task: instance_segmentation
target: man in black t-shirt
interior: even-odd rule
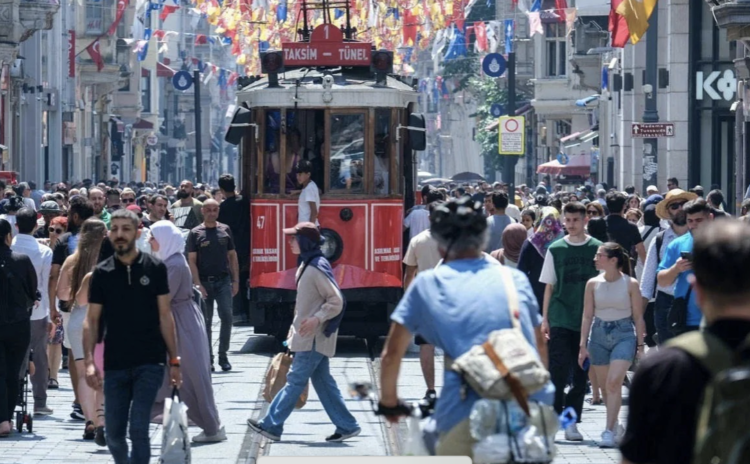
[[[639,257],[644,264],[646,260],[646,250],[639,230],[637,226],[632,224],[623,217],[627,201],[627,196],[620,192],[611,192],[605,196],[609,214],[606,218],[608,235],[611,242],[617,243],[621,246],[630,254],[631,262],[631,266],[634,272],[636,261]]]
[[[247,295],[247,290],[249,277],[250,257],[250,206],[247,197],[235,193],[236,186],[234,178],[230,173],[220,176],[218,183],[221,192],[225,199],[220,205],[218,222],[229,226],[233,237],[237,255],[239,268],[239,290],[233,301],[234,313],[249,322],[249,301]]]
[[[177,387],[181,386],[180,359],[177,354],[175,324],[171,311],[167,267],[155,257],[139,252],[135,246],[139,218],[130,210],[117,210],[112,215],[109,235],[117,254],[98,264],[91,278],[88,313],[84,325],[84,346],[87,383],[96,390],[104,389],[107,444],[116,463],[148,463],[150,458],[149,425],[152,407],[163,381],[165,360],[168,352],[171,383]],[[106,349],[104,355],[105,381],[94,363],[93,354],[99,335],[99,324],[103,324]],[[126,438],[127,425],[133,446],[130,457]]]
[[[187,240],[188,258],[194,283],[199,289],[206,302],[204,315],[213,369],[212,322],[215,301],[221,322],[219,349],[219,364],[224,372],[232,369],[227,357],[232,329],[232,298],[239,292],[239,266],[232,233],[228,226],[217,221],[219,213],[219,205],[215,200],[209,199],[202,206],[203,223],[190,231]]]
[[[712,375],[697,358],[680,348],[668,346],[681,338],[697,336],[696,332],[683,335],[669,342],[666,347],[647,357],[641,362],[631,385],[627,428],[621,446],[624,464],[668,464],[693,462],[697,428],[705,389]],[[692,285],[707,324],[705,332],[717,338],[732,350],[736,350],[744,343],[750,341],[750,274],[750,228],[741,222],[717,221],[695,233],[692,264],[695,275]]]

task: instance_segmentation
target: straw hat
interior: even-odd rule
[[[699,197],[698,195],[678,189],[673,189],[668,192],[663,200],[656,205],[656,212],[657,216],[662,219],[669,220],[670,218],[668,209],[671,203],[676,202],[684,202],[691,201]]]

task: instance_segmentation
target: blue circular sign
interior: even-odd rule
[[[485,74],[490,77],[499,77],[504,74],[507,68],[507,63],[505,59],[501,54],[497,53],[489,53],[483,60],[482,67]]]
[[[498,103],[496,103],[491,106],[490,112],[493,117],[497,117],[498,118],[503,115],[505,114],[505,110],[503,106]]]
[[[172,79],[173,86],[176,90],[183,91],[189,89],[193,83],[193,79],[191,74],[187,71],[180,71],[175,73]]]
[[[563,153],[559,153],[557,156],[557,161],[562,165],[567,165],[569,162],[569,157],[567,154]]]

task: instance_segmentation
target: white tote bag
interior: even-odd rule
[[[178,389],[175,387],[170,398],[165,399],[163,418],[163,431],[161,455],[159,459],[159,464],[187,464],[191,463],[190,441],[188,434],[188,427],[187,408],[186,404],[180,401]]]

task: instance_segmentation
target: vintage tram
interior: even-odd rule
[[[270,50],[260,55],[264,78],[254,78],[237,93],[237,109],[225,139],[240,146],[243,190],[250,199],[251,228],[250,285],[250,316],[256,332],[285,339],[292,318],[295,295],[295,274],[299,264],[281,230],[296,225],[298,216],[294,165],[305,158],[313,164],[312,178],[322,193],[318,218],[322,234],[325,238],[324,253],[332,264],[336,278],[347,300],[347,310],[339,333],[371,339],[387,334],[390,313],[402,295],[403,216],[414,200],[414,151],[424,149],[424,118],[416,114],[417,94],[410,79],[393,76],[393,52],[374,49],[370,44],[352,40],[352,28],[327,23],[313,28],[302,25],[300,42],[284,43],[279,51]],[[314,8],[303,1],[303,9]]]

